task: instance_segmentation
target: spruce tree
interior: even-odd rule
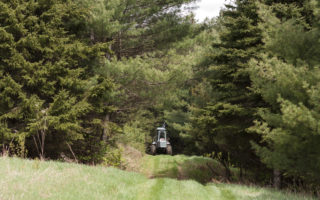
[[[194,121],[194,136],[197,142],[201,152],[212,153],[213,151],[213,156],[220,159],[227,169],[231,163],[243,168],[254,168],[260,166],[260,162],[252,150],[250,140],[258,141],[259,137],[256,133],[249,133],[245,130],[252,125],[256,109],[261,103],[261,99],[250,91],[251,81],[247,69],[249,60],[253,58],[258,58],[258,52],[261,51],[263,45],[261,31],[258,26],[259,19],[256,1],[250,0],[237,0],[234,5],[226,5],[226,9],[221,12],[220,17],[221,24],[219,33],[220,37],[220,42],[215,42],[212,47],[212,51],[197,68],[198,72],[198,79],[210,83],[212,94],[210,101],[203,106],[195,110]]]

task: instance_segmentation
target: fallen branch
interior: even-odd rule
[[[76,161],[77,164],[78,162],[78,161],[75,155],[75,154],[72,149],[69,143],[67,141],[67,147],[68,145],[69,149],[73,156],[75,161]]]

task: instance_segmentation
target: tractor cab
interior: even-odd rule
[[[166,152],[164,153],[172,155],[172,148],[168,138],[167,133],[165,126],[161,127],[159,127],[156,129],[157,133],[156,137],[155,137],[153,142],[151,146],[151,152],[154,156],[157,153],[162,152]]]
[[[159,146],[161,148],[166,148],[167,146],[167,134],[165,128],[159,127],[161,128],[157,128],[157,144],[158,142],[157,146]]]

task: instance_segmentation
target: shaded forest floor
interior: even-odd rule
[[[95,199],[123,199],[127,200],[160,199],[181,199],[185,200],[190,199],[217,199],[221,200],[242,199],[259,199],[263,200],[270,199],[275,199],[279,200],[286,199],[290,200],[311,199],[307,197],[282,192],[269,189],[232,184],[212,183],[202,184],[197,180],[206,175],[206,170],[201,168],[199,164],[208,162],[212,165],[216,165],[215,161],[204,159],[200,157],[172,156],[161,155],[159,156],[142,156],[141,173],[131,172],[121,170],[110,167],[94,166],[56,162],[50,161],[24,160],[16,158],[0,157],[0,200],[15,199]],[[189,180],[176,180],[176,178],[181,179],[191,179]]]

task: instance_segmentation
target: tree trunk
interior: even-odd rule
[[[222,152],[222,156],[221,160],[223,165],[225,169],[225,177],[227,181],[230,181],[231,173],[229,166],[229,161],[228,163],[229,159],[229,154],[225,152]]]
[[[90,31],[90,39],[92,44],[96,43],[95,42],[94,30],[92,28]]]
[[[41,160],[44,160],[45,158],[44,152],[45,146],[45,139],[46,133],[45,135],[45,130],[41,130]]]
[[[122,49],[122,40],[121,36],[122,38],[121,31],[119,31],[118,36],[118,56],[117,54],[118,59],[121,59],[122,55],[121,51]]]
[[[225,177],[227,181],[230,181],[231,173],[229,166],[227,161],[223,159],[222,161],[221,159],[221,162],[225,169]]]
[[[273,184],[274,188],[279,189],[280,189],[281,185],[281,174],[279,170],[274,169],[273,172]]]
[[[103,132],[101,136],[101,140],[103,141],[107,141],[108,140],[109,130],[109,124],[110,116],[108,113],[105,117],[104,121],[103,122]]]

